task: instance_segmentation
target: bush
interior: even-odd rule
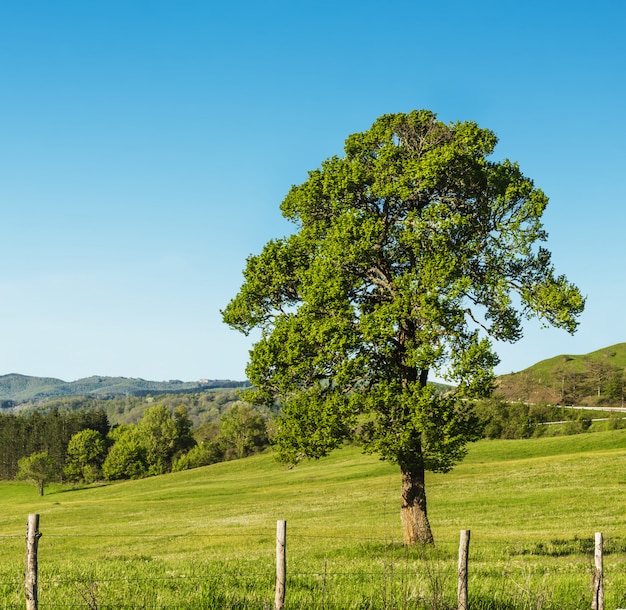
[[[219,462],[224,460],[224,447],[220,442],[212,441],[213,442],[202,443],[198,444],[187,452],[182,454],[175,459],[172,466],[172,471],[181,471],[204,466]]]

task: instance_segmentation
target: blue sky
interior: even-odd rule
[[[219,312],[239,289],[246,257],[292,229],[280,216],[279,205],[291,185],[299,183],[325,158],[341,153],[346,135],[367,129],[380,114],[423,108],[434,110],[443,121],[473,120],[497,133],[500,141],[494,157],[515,159],[552,201],[544,217],[555,266],[587,294],[587,308],[576,336],[528,323],[525,338],[513,345],[497,346],[502,360],[498,373],[515,371],[561,353],[581,354],[626,340],[624,265],[626,138],[625,104],[626,4],[614,0],[593,2],[422,1],[233,1],[227,4],[193,0],[9,1],[0,2],[0,375],[13,372],[72,380],[95,374],[154,379],[244,378],[250,340],[224,326]]]

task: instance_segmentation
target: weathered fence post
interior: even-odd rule
[[[602,533],[595,533],[595,539],[594,562],[595,565],[592,582],[592,589],[593,593],[591,609],[593,610],[604,610],[603,574],[603,538]]]
[[[468,610],[468,562],[469,552],[470,530],[461,530],[460,534],[460,538],[458,562],[458,610]]]
[[[42,534],[39,531],[39,514],[28,514],[26,538],[26,559],[25,588],[26,610],[38,610],[38,561],[37,557],[38,545],[38,541]]]
[[[274,610],[283,610],[285,601],[286,565],[286,520],[277,520],[276,541],[276,582]]]

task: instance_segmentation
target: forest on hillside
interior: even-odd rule
[[[44,484],[55,481],[67,484],[86,484],[144,477],[240,458],[266,449],[271,443],[278,406],[271,408],[250,405],[242,400],[241,387],[218,387],[195,392],[114,395],[105,393],[41,398],[16,405],[10,400],[0,403],[0,480],[27,479],[37,483],[42,494]],[[583,433],[594,429],[592,418],[603,418],[605,428],[624,428],[623,414],[594,412],[566,409],[563,405],[615,406],[624,404],[626,359],[626,343],[582,356],[560,356],[540,362],[524,371],[499,378],[494,397],[474,402],[474,414],[483,438],[525,438],[549,435]],[[41,390],[42,379],[5,376],[5,382],[15,384],[14,390]]]
[[[36,482],[42,494],[44,484],[53,481],[71,484],[80,484],[138,478],[203,466],[222,461],[243,458],[270,446],[277,411],[251,405],[241,400],[235,392],[221,391],[184,395],[168,395],[101,399],[90,397],[76,397],[51,400],[16,413],[0,412],[0,480],[27,479]],[[534,436],[583,433],[591,429],[591,414],[546,404],[511,403],[496,397],[474,403],[474,415],[484,438],[528,438]],[[621,414],[606,414],[608,428],[618,428],[624,425]],[[563,422],[557,426],[546,424],[557,421]]]
[[[44,414],[54,411],[61,413],[70,413],[79,411],[100,410],[105,412],[111,425],[133,424],[138,422],[146,409],[157,404],[165,406],[172,412],[178,407],[185,407],[194,427],[207,423],[217,421],[223,413],[240,400],[239,390],[226,388],[201,392],[173,394],[173,393],[100,397],[88,395],[53,398],[42,401],[26,402],[10,409],[5,409],[4,413],[27,413],[35,411]]]

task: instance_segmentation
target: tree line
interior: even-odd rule
[[[498,396],[487,399],[477,401],[474,407],[474,412],[480,423],[483,438],[490,439],[520,439],[550,435],[567,435],[583,433],[589,430],[592,422],[588,411],[565,409],[561,406],[557,406],[544,403],[540,404],[533,404],[522,402],[512,402]],[[625,423],[621,413],[614,413],[608,417],[608,429],[616,429],[624,427]],[[558,427],[545,425],[553,422],[564,422],[562,426]]]
[[[0,479],[7,480],[15,479],[18,473],[18,463],[21,458],[37,453],[46,452],[58,472],[62,471],[69,442],[73,435],[85,429],[92,429],[105,437],[109,433],[110,427],[106,414],[103,410],[91,410],[66,413],[54,411],[44,414],[37,412],[25,414],[0,414]]]
[[[154,405],[146,409],[138,423],[110,426],[106,413],[102,410],[62,413],[56,410],[45,414],[35,412],[22,415],[0,414],[0,479],[27,479],[33,481],[43,496],[45,484],[54,481],[78,484],[138,478],[191,468],[231,459],[241,458],[264,449],[268,444],[268,421],[257,411],[247,404],[239,402],[234,404],[217,422],[211,422],[194,429],[185,406],[181,405],[171,411],[163,405]]]
[[[43,402],[28,402],[19,404],[20,412],[35,411],[45,414],[56,410],[62,413],[75,411],[96,410],[102,410],[106,413],[111,426],[137,423],[142,417],[146,409],[157,404],[165,406],[171,411],[180,406],[184,406],[195,428],[205,423],[218,421],[222,415],[241,399],[236,389],[220,389],[200,392],[173,394],[157,394],[114,396],[71,396],[47,399]],[[5,410],[17,405],[12,404],[4,406]]]
[[[42,495],[46,483],[54,481],[80,484],[138,478],[194,468],[228,460],[242,458],[267,448],[273,427],[273,420],[246,403],[236,402],[218,420],[194,427],[185,405],[179,405],[172,410],[161,404],[146,408],[138,423],[110,426],[106,413],[102,410],[79,411],[62,413],[56,410],[46,413],[34,412],[18,415],[0,414],[0,479],[28,479],[34,482]],[[559,420],[569,421],[559,433],[574,434],[587,431],[592,421],[583,413],[545,404],[534,405],[494,398],[474,402],[473,412],[483,438],[517,439],[543,435],[548,430],[544,423]],[[624,426],[620,417],[608,424],[615,428]]]

